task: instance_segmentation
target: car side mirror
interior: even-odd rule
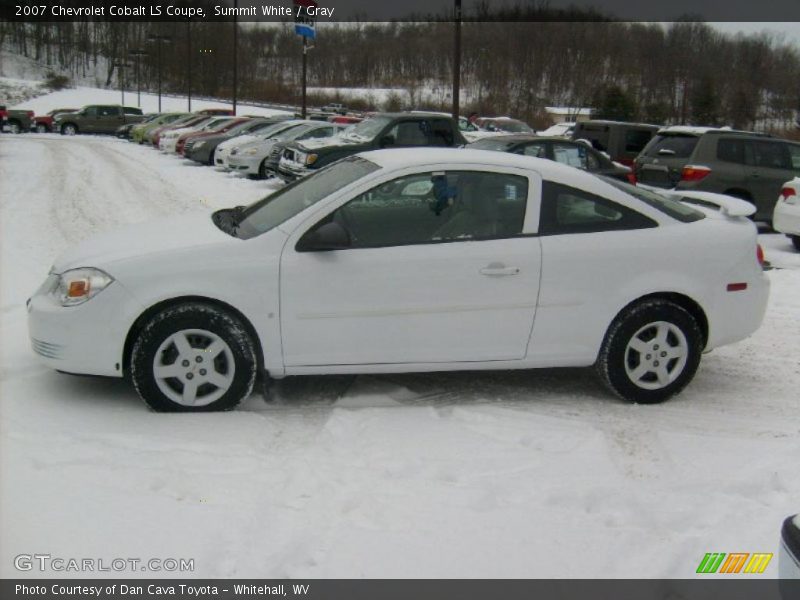
[[[395,140],[393,136],[391,135],[384,135],[380,140],[379,144],[381,148],[385,148],[389,146],[391,146],[395,144]]]
[[[327,251],[346,249],[352,247],[351,238],[348,232],[339,224],[335,222],[329,222],[314,230],[307,232],[299,241],[296,247],[297,251],[304,252]]]

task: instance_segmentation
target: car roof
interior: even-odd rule
[[[654,124],[635,122],[617,121],[611,120],[594,119],[575,123],[577,128],[581,128],[585,125],[615,125],[659,129],[662,127]]]
[[[480,166],[505,167],[512,167],[536,170],[544,176],[552,175],[560,179],[559,175],[568,174],[572,176],[584,173],[576,169],[553,161],[509,153],[465,148],[434,148],[415,147],[409,148],[376,150],[359,153],[362,157],[382,167],[391,169],[395,168],[425,166],[431,164],[451,163]]]
[[[708,133],[721,134],[732,134],[749,135],[763,137],[771,137],[769,134],[743,130],[739,130],[728,128],[705,127],[699,126],[671,126],[663,128],[658,131],[659,134],[670,133],[696,135],[700,136]]]

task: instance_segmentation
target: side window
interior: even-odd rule
[[[452,146],[454,143],[453,129],[451,124],[448,120],[440,119],[436,119],[432,121],[431,126],[430,145],[437,146]]]
[[[106,106],[101,106],[98,110],[98,115],[101,117],[114,116],[118,114],[118,110],[114,107]]]
[[[81,112],[83,112],[85,116],[95,118],[98,114],[98,107],[95,106],[91,106],[86,108]]]
[[[742,140],[722,138],[718,140],[717,147],[717,158],[723,161],[741,164],[744,164],[744,144]]]
[[[789,144],[788,147],[793,170],[800,171],[800,145],[794,144]]]
[[[341,225],[349,234],[352,248],[371,248],[444,242],[496,239],[516,236],[522,232],[528,195],[528,179],[521,176],[496,173],[468,171],[440,171],[412,175],[393,180],[362,194],[337,210],[317,226],[333,221]]]
[[[653,136],[653,131],[637,129],[630,129],[625,132],[625,152],[639,154],[644,148]]]
[[[393,141],[392,146],[402,147],[403,146],[427,146],[430,132],[430,124],[424,120],[409,120],[400,122],[390,129],[387,134]]]
[[[531,156],[539,158],[547,158],[546,144],[543,142],[535,142],[527,144],[523,147],[519,153],[523,154],[527,156]]]
[[[543,184],[543,193],[539,229],[540,235],[550,235],[584,233],[646,228],[657,226],[656,222],[638,212],[596,195],[560,184],[546,181]]]
[[[791,170],[792,164],[787,144],[781,142],[771,141],[753,141],[756,166],[769,168]]]
[[[587,156],[588,152],[586,147],[582,144],[571,144],[556,142],[553,145],[554,160],[563,164],[574,167],[583,169],[587,169]]]

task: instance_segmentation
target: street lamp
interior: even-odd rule
[[[143,57],[150,56],[147,52],[140,49],[137,49],[129,52],[129,56],[136,58],[135,66],[136,70],[137,88],[137,106],[141,108],[141,91],[140,68],[140,59]]]
[[[171,36],[163,35],[151,34],[147,37],[148,42],[157,42],[157,66],[158,88],[158,112],[161,113],[162,74],[161,69],[162,43],[171,42],[172,40]]]
[[[454,19],[455,23],[454,38],[453,78],[452,111],[454,119],[458,122],[460,107],[460,87],[461,53],[461,31],[462,9],[462,4],[461,0],[454,0]]]
[[[133,67],[133,65],[129,63],[116,62],[112,64],[118,71],[118,79],[120,87],[121,97],[121,103],[124,107],[125,103],[124,88],[125,84],[124,73],[124,69]]]

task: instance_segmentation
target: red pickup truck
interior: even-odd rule
[[[55,130],[53,126],[55,116],[62,113],[68,113],[75,112],[79,109],[73,108],[60,108],[49,111],[46,115],[34,116],[34,127],[36,132],[41,133],[53,132]]]

